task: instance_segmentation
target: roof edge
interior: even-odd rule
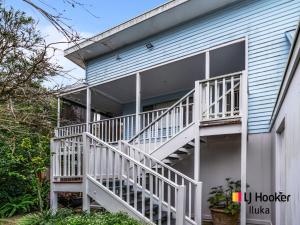
[[[64,50],[64,55],[66,56],[76,51],[89,45],[109,37],[110,36],[115,34],[126,29],[135,25],[164,12],[177,6],[187,2],[191,0],[172,0],[159,6],[131,19],[127,21],[113,27],[105,31],[95,35],[82,41],[81,42],[70,47]]]

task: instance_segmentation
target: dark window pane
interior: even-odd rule
[[[245,69],[245,41],[241,42],[230,45],[223,47],[210,51],[210,77],[214,77],[227,74],[236,72],[241,71]]]

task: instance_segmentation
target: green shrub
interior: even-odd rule
[[[33,214],[26,216],[19,221],[18,225],[76,225],[140,225],[141,223],[129,217],[128,215],[121,213],[112,214],[107,212],[103,213],[92,213],[88,214],[84,213],[75,213],[71,210],[65,209],[61,209],[54,215],[52,215],[51,211],[45,211],[41,213]]]
[[[29,212],[31,208],[35,205],[36,201],[36,199],[30,195],[26,195],[22,196],[13,198],[9,197],[9,202],[8,202],[2,206],[1,205],[0,212],[0,217],[10,217],[18,213],[24,213]]]

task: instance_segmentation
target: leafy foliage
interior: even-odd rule
[[[59,66],[51,64],[51,56],[48,56],[48,47],[41,35],[36,29],[36,24],[32,18],[28,17],[22,12],[4,8],[0,5],[0,110],[0,212],[0,216],[9,216],[34,210],[42,210],[47,208],[49,184],[46,178],[47,169],[49,165],[49,140],[55,119],[56,104],[51,91],[43,87],[42,83],[59,71]]]
[[[108,213],[98,213],[84,214],[86,213],[78,214],[75,213],[71,210],[65,209],[61,209],[54,215],[52,215],[51,211],[46,211],[41,213],[29,215],[25,217],[20,220],[18,225],[48,225],[52,224],[59,225],[66,225],[64,224],[73,225],[140,225],[141,223],[129,217],[125,214],[121,213],[114,214]]]
[[[222,186],[212,187],[210,192],[210,196],[208,200],[210,206],[208,207],[213,208],[224,209],[225,213],[234,215],[240,212],[240,204],[232,201],[232,193],[235,192],[240,192],[241,190],[241,184],[240,180],[235,181],[230,178],[225,178],[226,182],[225,186]]]
[[[33,196],[26,194],[28,195],[21,196],[14,198],[9,197],[9,201],[0,208],[0,213],[1,217],[10,217],[17,213],[25,213],[29,212],[32,206],[35,205],[35,200]]]

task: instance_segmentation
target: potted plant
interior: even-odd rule
[[[212,187],[210,192],[210,196],[208,199],[210,209],[212,217],[212,221],[214,225],[237,225],[239,220],[240,210],[240,204],[237,202],[233,202],[232,199],[232,193],[235,192],[240,192],[241,190],[241,184],[240,180],[235,181],[230,178],[226,178],[226,184],[223,186]]]

